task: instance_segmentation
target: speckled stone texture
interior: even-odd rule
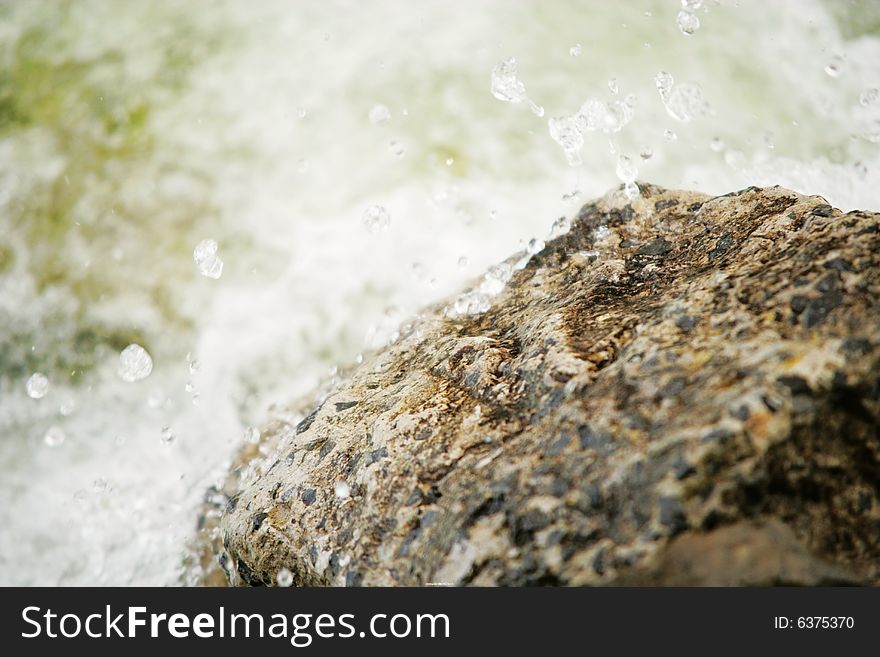
[[[446,303],[425,310],[392,345],[371,356],[314,404],[291,407],[288,421],[276,420],[263,429],[262,444],[244,449],[221,490],[211,491],[203,522],[216,526],[214,552],[232,584],[273,584],[279,568],[291,570],[295,585],[427,585],[798,584],[879,583],[880,567],[880,214],[836,211],[823,200],[778,188],[751,188],[717,198],[643,185],[641,197],[630,203],[618,190],[581,208],[568,233],[554,239],[513,276],[485,314],[451,317]],[[333,493],[338,479],[350,485],[351,497],[339,500]]]

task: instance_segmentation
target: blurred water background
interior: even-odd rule
[[[551,2],[517,0],[221,1],[8,1],[0,2],[0,584],[175,584],[196,582],[199,573],[185,559],[204,489],[221,476],[233,453],[272,412],[393,337],[397,325],[424,305],[448,295],[534,238],[546,239],[554,220],[630,178],[721,194],[750,185],[778,184],[823,196],[842,209],[880,207],[880,2],[673,0]],[[580,166],[571,166],[547,122],[574,114],[590,97],[609,107],[627,98],[633,116],[620,130],[585,130]],[[512,56],[526,94],[545,114],[490,93],[491,71]],[[204,276],[192,258],[197,243],[215,240],[223,275]],[[656,75],[664,70],[686,91],[684,115],[657,91]],[[119,353],[132,342],[150,353],[153,369],[143,368],[119,372]]]

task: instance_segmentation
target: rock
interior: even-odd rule
[[[262,444],[243,449],[222,491],[212,491],[204,523],[218,525],[215,550],[232,584],[272,584],[280,568],[291,570],[297,585],[419,585],[438,582],[460,585],[771,584],[880,583],[880,214],[835,211],[824,200],[777,188],[751,188],[717,198],[644,185],[641,197],[630,203],[618,190],[582,208],[568,231],[525,262],[521,253],[508,260],[513,276],[483,314],[454,315],[455,300],[427,309],[392,345],[371,356],[313,404],[298,405],[263,430]],[[348,497],[333,494],[339,481],[347,483]]]
[[[775,518],[756,520],[745,520],[705,532],[689,532],[677,536],[660,549],[648,565],[635,568],[621,576],[619,583],[644,586],[660,585],[679,586],[828,586],[851,585],[860,583],[844,569],[830,564],[812,555],[796,537],[793,530]]]

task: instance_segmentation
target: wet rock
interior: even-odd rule
[[[859,580],[840,567],[829,563],[811,554],[790,528],[774,518],[756,520],[746,520],[703,533],[691,533],[674,539],[662,548],[644,565],[621,576],[621,583],[634,586],[666,585],[671,586],[832,586],[859,584]]]
[[[823,200],[778,188],[751,188],[717,198],[640,184],[643,196],[630,203],[618,190],[580,209],[568,233],[547,242],[479,315],[455,315],[454,299],[425,310],[393,344],[342,375],[342,385],[287,410],[287,418],[263,427],[261,444],[243,449],[221,491],[214,491],[203,524],[214,528],[212,550],[232,584],[272,583],[276,572],[287,567],[298,585],[543,584],[811,584],[880,583],[880,215],[864,212],[840,213]],[[344,500],[332,493],[339,480],[351,487]]]

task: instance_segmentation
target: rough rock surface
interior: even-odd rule
[[[749,189],[717,198],[642,185],[643,196],[630,203],[617,191],[582,208],[567,233],[552,240],[510,279],[485,313],[453,316],[454,301],[428,309],[387,348],[369,358],[297,420],[277,420],[263,430],[262,445],[244,450],[224,487],[209,498],[224,506],[214,547],[233,584],[273,584],[280,568],[288,568],[297,585],[546,584],[819,584],[880,581],[880,214],[836,211],[823,200],[779,188]],[[334,495],[335,482],[346,482],[350,497]],[[216,524],[220,513],[209,509],[204,520]]]

